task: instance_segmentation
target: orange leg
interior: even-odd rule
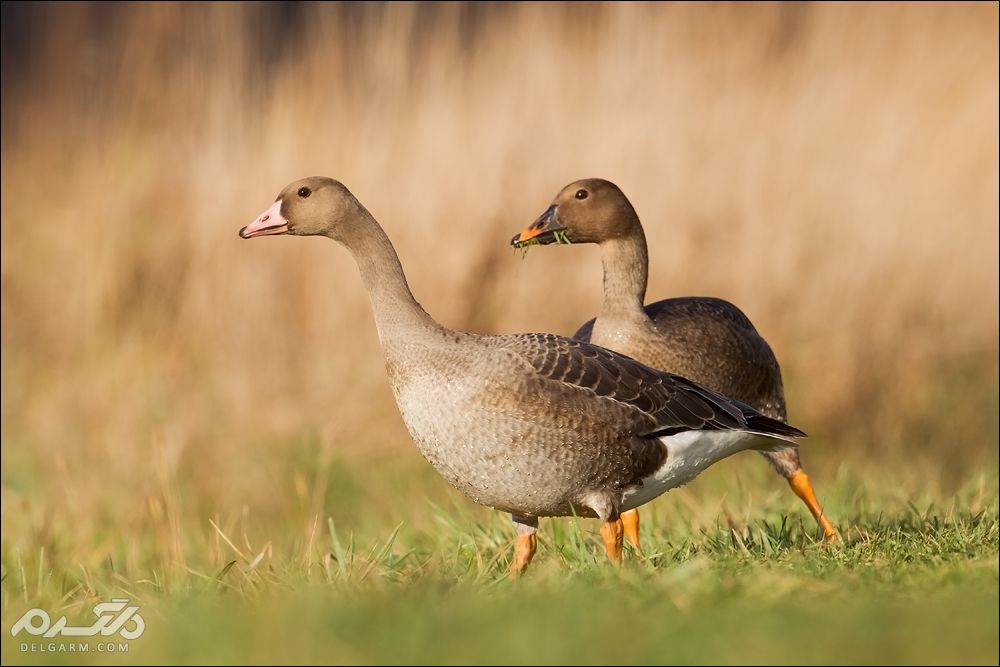
[[[533,531],[532,533],[519,533],[516,538],[515,551],[512,567],[512,575],[518,575],[523,573],[534,556],[536,549],[536,536]]]
[[[624,530],[621,518],[617,518],[614,520],[608,521],[602,524],[600,531],[604,544],[608,558],[616,565],[620,565],[622,561],[623,536]]]
[[[517,532],[514,555],[511,568],[511,577],[516,577],[524,572],[535,554],[537,545],[536,532],[539,521],[534,517],[512,516]]]
[[[641,553],[639,537],[639,529],[640,517],[637,509],[631,509],[621,514],[621,520],[623,525],[625,537],[637,552]]]
[[[798,497],[805,503],[816,520],[823,529],[825,538],[830,542],[836,541],[837,533],[825,515],[817,499],[807,475],[801,468],[792,474],[788,479],[789,484]]]

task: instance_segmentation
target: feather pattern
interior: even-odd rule
[[[805,433],[780,421],[765,417],[746,404],[731,399],[677,375],[654,369],[626,356],[582,341],[544,333],[530,333],[496,337],[502,347],[515,352],[530,364],[537,374],[549,381],[562,383],[585,390],[629,408],[642,426],[634,434],[643,437],[657,437],[692,430],[745,430],[786,437],[802,437]]]

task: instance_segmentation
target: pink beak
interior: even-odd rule
[[[282,201],[279,199],[266,211],[259,216],[250,224],[242,228],[239,232],[240,237],[247,239],[257,236],[283,234],[288,233],[288,226],[287,222],[283,217],[280,210]]]

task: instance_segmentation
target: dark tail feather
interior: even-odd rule
[[[747,424],[750,430],[761,433],[777,435],[787,437],[807,437],[806,433],[794,427],[779,420],[770,418],[755,412],[746,415]]]

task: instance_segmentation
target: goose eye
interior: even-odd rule
[[[586,199],[589,195],[588,191],[584,189],[579,189],[575,194],[575,198],[579,200]]]
[[[310,196],[311,190],[307,187],[302,187],[297,191],[297,195],[301,198],[306,198]]]

